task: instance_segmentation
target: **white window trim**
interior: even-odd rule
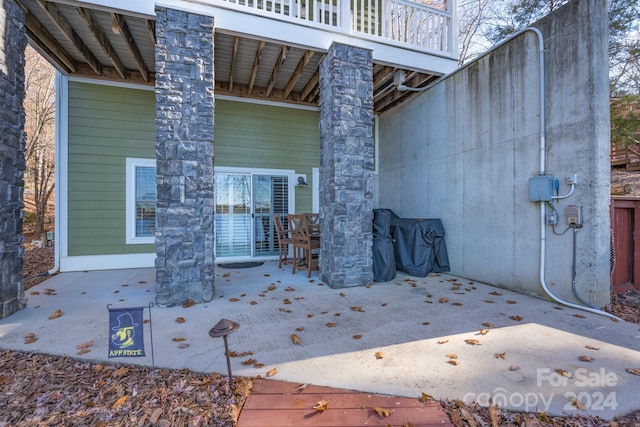
[[[155,236],[149,237],[137,237],[135,234],[136,227],[135,226],[135,173],[136,167],[151,167],[156,168],[156,159],[138,158],[131,158],[127,157],[126,160],[126,244],[155,244]]]

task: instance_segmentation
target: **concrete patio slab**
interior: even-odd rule
[[[565,307],[537,298],[446,275],[413,278],[399,273],[394,281],[338,290],[320,283],[315,272],[309,280],[303,271],[293,276],[288,268],[278,269],[276,262],[267,262],[262,266],[240,270],[216,268],[216,296],[212,302],[188,307],[152,308],[143,315],[152,321],[145,326],[146,358],[108,358],[108,303],[115,307],[147,306],[154,301],[155,270],[151,269],[99,271],[60,274],[27,291],[28,307],[0,322],[0,348],[65,355],[82,359],[152,366],[151,331],[152,326],[155,366],[227,374],[223,339],[209,337],[208,332],[222,317],[242,325],[228,338],[230,350],[245,356],[232,358],[233,375],[264,376],[275,368],[273,379],[398,396],[419,397],[422,391],[439,399],[459,399],[486,405],[490,397],[503,409],[542,411],[555,415],[580,413],[609,418],[640,409],[640,377],[628,370],[640,368],[640,326]],[[89,352],[78,356],[78,345],[93,341]],[[37,336],[37,342],[24,344],[24,335],[30,332]],[[57,309],[64,313],[54,320],[47,319]],[[293,344],[291,334],[298,335],[301,344]],[[184,318],[184,323],[175,322],[178,317]]]

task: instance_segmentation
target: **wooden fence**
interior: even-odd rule
[[[635,236],[637,232],[640,237],[640,198],[636,197],[611,197],[612,253],[612,261],[611,284],[614,291],[619,293],[631,289],[640,289],[640,238],[636,241]]]

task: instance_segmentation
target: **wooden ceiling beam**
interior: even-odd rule
[[[265,41],[260,41],[258,47],[254,60],[249,82],[248,87],[248,93],[251,94],[254,85],[258,70],[262,55],[263,51],[265,47],[266,43]]]
[[[37,19],[30,13],[25,13],[25,26],[27,30],[27,36],[42,49],[46,52],[50,59],[54,61],[64,70],[68,72],[75,72],[77,68],[77,62]]]
[[[284,91],[284,99],[288,98],[289,95],[302,74],[304,69],[311,59],[315,52],[307,50],[299,61],[297,66],[294,72],[289,80],[286,85]]]
[[[157,43],[155,29],[155,21],[151,19],[146,19],[145,21],[147,30],[154,45]]]
[[[374,75],[373,80],[374,92],[378,88],[387,83],[390,78],[392,77],[394,72],[395,72],[396,68],[391,67],[387,66],[382,66]]]
[[[139,50],[134,39],[124,18],[121,14],[111,13],[112,21],[112,28],[116,29],[124,39],[126,45],[133,56],[138,67],[140,74],[145,82],[149,82],[149,71]]]
[[[289,51],[291,47],[283,45],[281,49],[280,54],[272,72],[272,73],[267,85],[267,91],[266,95],[269,96],[275,85],[279,74],[286,59]]]
[[[56,4],[42,0],[36,0],[36,1],[42,9],[49,17],[56,26],[64,35],[76,48],[87,63],[98,75],[102,75],[102,65],[82,40],[59,10]]]
[[[316,70],[316,71],[311,78],[307,83],[303,89],[300,96],[302,101],[306,100],[314,88],[314,87],[318,86],[319,78],[319,70]]]
[[[238,50],[239,41],[239,37],[238,36],[234,36],[233,46],[232,51],[232,55],[230,67],[229,78],[229,91],[232,92],[233,90],[234,76]]]
[[[92,33],[96,40],[100,45],[105,54],[110,60],[113,65],[123,79],[126,79],[126,69],[116,52],[103,31],[93,17],[91,13],[88,9],[81,7],[76,7],[76,9],[86,24],[90,32]]]
[[[137,70],[127,70],[124,79],[114,67],[108,66],[103,66],[103,75],[96,77],[89,66],[80,62],[74,76],[81,77],[85,77],[102,80],[127,83],[131,83],[153,87],[155,80],[155,73],[149,73],[149,81],[145,81]]]

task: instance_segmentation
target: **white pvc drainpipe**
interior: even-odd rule
[[[510,40],[526,32],[530,31],[536,34],[538,38],[539,47],[540,109],[540,175],[546,175],[546,138],[545,131],[546,127],[545,108],[545,92],[544,47],[544,37],[540,30],[534,27],[528,27],[514,34],[509,40]],[[563,300],[552,293],[546,284],[545,275],[546,245],[546,239],[545,202],[540,202],[540,259],[539,278],[542,288],[549,297],[559,303],[574,308],[605,316],[618,319],[618,317],[604,311],[590,307],[579,305]],[[574,185],[570,191],[573,192]]]

